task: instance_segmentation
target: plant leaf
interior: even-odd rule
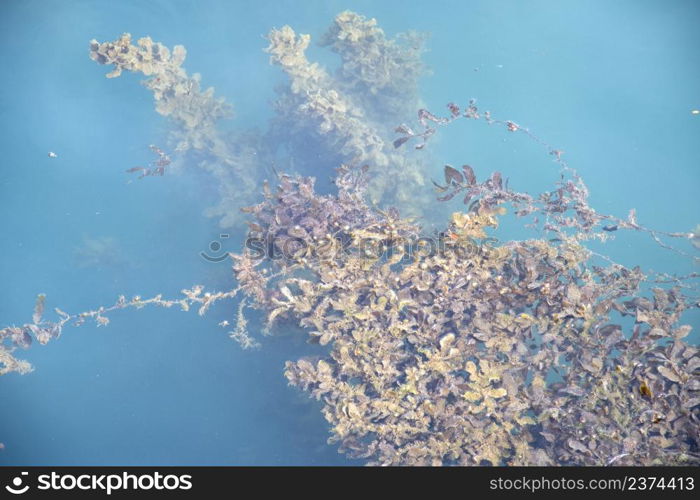
[[[447,184],[451,184],[453,181],[458,184],[463,184],[464,179],[461,173],[450,165],[445,165],[444,169],[445,181]]]

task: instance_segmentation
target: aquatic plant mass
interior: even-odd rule
[[[680,259],[696,260],[700,231],[674,232],[647,227],[632,208],[625,217],[603,213],[588,204],[589,193],[583,179],[565,160],[565,155],[523,126],[480,109],[475,100],[449,102],[444,110],[425,110],[418,93],[424,37],[415,33],[389,39],[375,21],[349,11],[339,13],[319,43],[341,58],[335,74],[306,57],[311,38],[287,26],[269,31],[267,54],[288,77],[274,104],[275,115],[267,131],[225,131],[217,124],[230,113],[230,106],[183,69],[187,50],[124,34],[113,41],[90,41],[90,59],[110,68],[109,79],[128,71],[143,74],[158,113],[169,118],[172,129],[170,145],[151,145],[154,163],[124,172],[136,182],[159,182],[158,178],[196,167],[210,176],[220,198],[208,212],[223,227],[248,231],[245,247],[232,256],[233,279],[229,290],[211,291],[188,284],[181,297],[119,297],[115,303],[76,314],[56,309],[52,320],[45,312],[50,298],[38,296],[30,323],[0,329],[0,374],[30,372],[32,367],[15,354],[35,342],[43,344],[60,336],[64,328],[91,321],[107,326],[110,312],[153,305],[205,313],[217,302],[228,301],[232,319],[221,324],[244,350],[261,348],[256,331],[271,335],[292,328],[302,328],[310,342],[326,346],[325,354],[287,361],[283,372],[290,384],[322,402],[332,444],[343,453],[375,465],[700,465],[700,352],[685,339],[691,331],[682,315],[699,304],[696,274],[681,276],[641,269],[633,263],[617,263],[588,245],[637,232]],[[427,166],[439,160],[429,148],[442,127],[457,127],[465,119],[491,126],[494,134],[519,134],[541,146],[544,157],[554,165],[554,184],[536,193],[519,191],[499,172],[475,165],[444,165],[442,179],[431,179]],[[529,239],[502,241],[498,225],[506,216],[522,222],[533,234]],[[310,175],[321,163],[335,186],[324,192]],[[262,313],[263,324],[245,315],[254,309]],[[275,175],[266,180],[267,165],[275,165]]]

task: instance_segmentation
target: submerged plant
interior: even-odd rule
[[[90,41],[90,57],[100,64],[114,66],[107,78],[119,77],[124,71],[141,73],[148,77],[143,83],[153,94],[157,113],[169,118],[172,124],[172,162],[189,166],[196,165],[212,176],[219,191],[219,203],[207,211],[208,216],[220,217],[220,226],[227,227],[241,225],[238,208],[253,201],[250,195],[270,164],[280,163],[284,167],[293,166],[306,173],[317,171],[319,163],[331,166],[349,162],[369,163],[376,167],[368,192],[375,203],[396,204],[417,215],[430,201],[423,188],[425,164],[423,160],[396,150],[392,145],[394,124],[408,119],[420,104],[417,92],[418,79],[426,72],[420,59],[423,37],[414,33],[399,35],[396,40],[388,39],[375,21],[351,12],[342,12],[320,42],[341,56],[342,66],[334,77],[316,63],[309,62],[304,53],[311,41],[310,35],[297,35],[288,25],[268,33],[270,62],[280,67],[289,77],[288,85],[277,89],[279,96],[274,105],[276,116],[264,134],[253,130],[224,133],[218,126],[221,121],[232,116],[232,107],[221,98],[214,97],[214,88],[201,90],[199,74],[189,75],[182,66],[186,56],[185,47],[178,45],[171,50],[145,36],[134,44],[128,32],[113,42]],[[134,167],[128,171],[148,175],[163,175],[164,169],[157,162],[154,168]],[[171,157],[156,147],[156,152],[170,164]],[[405,179],[404,183],[392,182],[398,174]]]

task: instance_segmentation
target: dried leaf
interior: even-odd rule
[[[695,378],[688,381],[685,386],[685,389],[692,391],[700,391],[700,379]]]
[[[393,141],[393,144],[394,148],[398,148],[408,141],[411,137],[409,136],[403,136],[405,137],[401,137]]]
[[[696,370],[700,369],[700,357],[694,357],[688,361],[686,365],[686,369],[690,372],[692,373]]]
[[[673,371],[669,369],[664,366],[659,366],[657,369],[659,373],[667,379],[673,382],[680,383],[681,383],[681,380],[677,374]]]
[[[488,396],[495,399],[503,397],[507,395],[507,393],[506,389],[502,388],[498,388],[494,389],[491,389],[485,392]]]
[[[558,392],[569,394],[575,396],[580,397],[585,395],[585,391],[581,388],[577,386],[568,386],[562,389]]]
[[[453,182],[457,184],[462,184],[464,179],[461,173],[450,165],[445,165],[444,169],[445,183],[450,184]]]
[[[280,288],[281,293],[292,303],[295,299],[288,287],[283,285]]]
[[[397,133],[404,134],[411,136],[415,134],[411,128],[405,124],[402,124],[397,127],[393,130]]]
[[[677,340],[679,340],[685,337],[691,332],[692,328],[692,326],[688,325],[683,325],[673,331],[673,337]]]
[[[269,315],[267,320],[270,324],[274,321],[276,317],[287,310],[287,308],[285,307],[280,307],[273,310],[272,311]]]
[[[435,187],[437,192],[441,193],[447,191],[449,187],[440,185],[434,181],[431,181]]]
[[[655,327],[651,329],[647,335],[651,338],[657,339],[660,338],[666,337],[667,335],[666,331],[660,328],[656,327]]]
[[[471,166],[465,164],[462,167],[463,172],[468,185],[473,185],[477,183],[477,180],[474,172]]]
[[[548,432],[540,431],[540,433],[545,439],[547,441],[551,443],[555,441],[555,437],[554,434]]]
[[[588,448],[580,442],[572,438],[567,441],[568,446],[573,450],[576,451],[583,453],[587,453],[588,452]]]
[[[438,197],[437,200],[440,201],[447,201],[453,198],[457,193],[457,191],[454,191],[442,197]]]
[[[474,391],[466,391],[463,395],[462,394],[463,398],[471,402],[475,402],[480,400],[482,399],[482,395],[478,392]]]

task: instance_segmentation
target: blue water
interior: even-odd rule
[[[131,73],[110,81],[103,76],[109,70],[88,59],[88,40],[113,40],[125,31],[189,50],[185,66],[235,106],[231,128],[266,127],[275,85],[286,80],[278,69],[269,65],[263,35],[285,23],[318,39],[339,12],[348,9],[376,19],[390,36],[409,29],[431,33],[425,60],[433,73],[421,81],[421,94],[429,109],[442,110],[445,103],[476,98],[482,108],[527,126],[560,150],[588,182],[592,207],[624,217],[632,206],[645,226],[690,232],[700,220],[700,116],[690,112],[700,107],[700,3],[693,1],[442,1],[345,1],[4,1],[0,5],[0,157],[0,256],[0,326],[29,322],[36,293],[47,293],[47,305],[74,313],[114,302],[118,294],[176,297],[181,289],[198,283],[222,291],[232,286],[228,264],[208,264],[198,256],[222,231],[201,213],[215,202],[206,187],[184,174],[131,182],[124,169],[153,160],[147,144],[166,144],[168,121],[154,112],[151,95]],[[37,368],[28,375],[9,374],[0,380],[0,464],[352,464],[325,442],[329,433],[318,404],[288,385],[282,374],[284,361],[312,352],[301,334],[264,338],[262,351],[243,352],[216,323],[234,315],[232,304],[221,304],[204,317],[173,310],[146,309],[112,314],[109,327],[67,328],[59,340],[20,353]],[[440,132],[431,145],[436,178],[443,163],[470,163],[480,172],[501,169],[519,190],[545,190],[557,176],[545,150],[523,137],[479,123],[458,123]],[[604,251],[622,263],[671,272],[692,272],[690,261],[656,247],[647,237],[629,234],[606,246]],[[87,267],[75,255],[88,244],[107,244],[110,257]],[[308,56],[332,67],[338,62],[322,48],[311,47]],[[241,234],[223,241],[225,251],[236,251]],[[691,313],[686,320],[697,328],[690,339],[697,341],[700,319]]]

